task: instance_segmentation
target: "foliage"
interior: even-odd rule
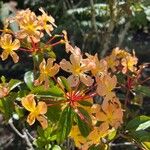
[[[118,48],[114,48],[111,54],[103,58],[99,59],[98,54],[93,55],[86,53],[82,55],[80,48],[71,45],[65,30],[56,35],[54,31],[57,27],[54,18],[46,13],[41,7],[39,16],[29,9],[18,11],[15,16],[6,19],[0,37],[1,57],[2,61],[7,61],[9,57],[16,64],[21,61],[19,53],[23,55],[26,54],[32,58],[33,65],[33,69],[25,73],[24,80],[20,80],[12,79],[7,81],[4,76],[1,77],[0,92],[0,110],[3,114],[6,120],[20,137],[26,140],[27,145],[31,148],[35,146],[38,149],[63,149],[63,143],[70,139],[74,140],[75,146],[80,149],[109,149],[113,141],[119,137],[123,137],[128,141],[133,142],[139,147],[144,149],[149,149],[150,141],[149,125],[150,119],[148,116],[141,116],[137,115],[135,119],[129,109],[129,105],[134,105],[135,101],[130,96],[135,98],[139,96],[149,96],[149,88],[143,85],[147,79],[143,80],[141,77],[143,69],[148,66],[145,64],[138,66],[138,59],[135,55],[135,52],[129,53],[125,50]],[[29,132],[21,134],[15,127],[12,120],[15,113],[18,117],[18,122],[27,129],[32,126],[37,135],[32,137]],[[61,45],[61,51],[65,51],[70,57],[68,61],[64,58],[60,61],[56,60],[58,55],[53,52],[52,48]],[[17,32],[9,28],[12,23],[16,23],[18,27]],[[50,37],[46,42],[45,36]],[[124,97],[120,98],[119,93],[121,93]],[[93,100],[97,95],[98,101]],[[63,70],[65,75],[60,75]],[[24,110],[21,114],[19,110]],[[136,104],[142,104],[137,101]]]

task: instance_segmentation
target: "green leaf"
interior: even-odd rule
[[[14,102],[15,98],[16,100],[17,94],[16,93],[12,93],[7,97],[6,97],[1,100],[0,101],[0,110],[4,115],[7,120],[12,117],[13,113],[15,111]]]
[[[37,65],[35,67],[38,69],[41,62],[42,62],[43,58],[43,54],[39,53],[34,55],[33,56],[34,65],[35,64]]]
[[[71,88],[69,84],[68,83],[67,79],[65,77],[61,76],[58,78],[60,80],[63,86],[67,91],[71,91]]]
[[[10,92],[12,90],[22,83],[20,80],[12,79],[11,79],[8,84],[9,90]]]
[[[142,86],[140,85],[135,88],[135,92],[142,94],[146,96],[150,97],[150,88],[146,86]]]
[[[126,127],[127,130],[136,130],[136,131],[148,129],[146,128],[150,127],[150,117],[146,116],[142,115],[144,116],[139,116],[129,122]]]
[[[56,145],[53,145],[55,146],[51,149],[54,150],[62,150],[60,146]]]
[[[50,58],[56,58],[56,56],[54,52],[52,51],[48,51],[47,53]]]
[[[86,112],[83,108],[79,107],[78,106],[77,119],[77,123],[80,131],[83,136],[86,137],[88,136],[91,130],[90,124],[91,126],[92,122],[92,121],[87,111]]]
[[[54,123],[58,122],[59,119],[61,114],[61,106],[59,105],[53,105],[49,107],[48,106],[47,116],[50,121]]]
[[[5,84],[6,80],[5,76],[1,76],[1,80],[3,84],[4,82]]]
[[[107,138],[108,138],[109,141],[111,141],[115,138],[117,131],[115,128],[112,128],[109,133]]]
[[[79,104],[85,106],[92,106],[92,103],[88,101],[84,100],[80,101],[78,101]]]
[[[150,142],[142,142],[142,146],[146,149],[144,150],[150,150]]]
[[[66,107],[63,111],[60,118],[58,125],[58,129],[57,138],[58,143],[60,143],[64,141],[66,139],[70,132],[72,125],[72,108],[70,107]]]
[[[34,79],[34,75],[32,71],[27,71],[29,72],[26,72],[24,76],[24,80],[29,89],[32,90],[33,86]]]
[[[134,131],[129,134],[137,141],[140,142],[146,142],[150,141],[150,133],[146,131],[142,130],[138,131]]]
[[[55,86],[50,87],[52,88],[46,89],[42,86],[37,86],[39,87],[34,87],[31,92],[34,94],[41,95],[49,97],[54,97],[52,96],[57,97],[61,97],[65,94],[64,93],[60,88],[56,86]]]

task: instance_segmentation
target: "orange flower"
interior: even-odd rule
[[[67,62],[64,58],[60,63],[60,67],[67,72],[69,72],[73,74],[69,76],[68,79],[69,84],[73,87],[75,87],[79,82],[79,80],[85,84],[85,85],[90,86],[93,84],[93,80],[90,76],[86,74],[90,69],[89,67],[82,63],[82,59],[80,49],[76,47],[75,46],[74,53],[70,55],[70,58],[71,64],[68,60]]]
[[[137,64],[138,60],[135,56],[136,55],[132,56],[127,56],[127,57],[122,59],[121,63],[123,66],[122,72],[125,73],[129,70],[132,72],[135,72],[137,68],[134,66]]]
[[[89,58],[84,59],[83,62],[84,64],[90,68],[91,68],[91,71],[94,76],[96,76],[103,75],[107,73],[107,62],[103,59],[99,60],[97,54],[96,54],[93,56],[87,53],[86,52],[86,56]]]
[[[113,98],[115,95],[115,93],[111,91],[116,87],[117,81],[117,80],[116,76],[110,77],[110,75],[106,75],[103,77],[98,77],[97,80],[97,85],[98,83],[97,88],[97,93],[101,96],[105,96],[105,99],[109,99],[109,100]]]
[[[99,121],[104,122],[100,125],[106,126],[104,127],[109,128],[109,126],[116,128],[118,128],[122,122],[123,114],[122,110],[119,106],[118,108],[118,104],[106,103],[104,104],[106,105],[102,105],[102,107],[99,105],[92,106],[97,108],[94,109],[96,110],[92,112],[95,113],[95,118]]]
[[[42,8],[38,9],[42,12],[42,15],[40,16],[38,16],[39,24],[41,25],[42,29],[44,29],[47,33],[50,37],[51,35],[51,33],[50,32],[54,30],[53,26],[56,27],[56,25],[54,23],[55,21],[53,17],[52,16],[48,16]]]
[[[29,42],[33,42],[35,43],[39,42],[41,37],[43,37],[42,31],[41,33],[40,30],[42,29],[41,25],[40,25],[38,20],[37,17],[34,12],[31,12],[28,8],[27,10],[23,10],[18,12],[16,15],[15,20],[18,24],[20,28],[20,30],[17,34],[18,38],[19,38],[23,39],[27,37],[27,39]]]
[[[108,131],[109,127],[102,124],[98,127],[94,127],[93,131],[88,135],[88,139],[91,141],[92,141],[93,144],[99,144],[100,143],[100,139],[104,137],[108,134]]]
[[[44,115],[47,111],[47,107],[46,103],[41,101],[39,102],[38,103],[36,107],[36,103],[34,97],[36,97],[32,94],[30,94],[26,96],[27,97],[22,98],[21,102],[23,106],[24,107],[26,107],[24,108],[30,112],[30,113],[27,118],[27,123],[28,121],[29,125],[33,125],[34,124],[36,119],[38,120],[44,129],[47,128],[48,124],[47,120],[44,116]]]
[[[14,51],[18,49],[19,49],[20,45],[20,41],[17,39],[16,38],[13,42],[12,39],[12,35],[8,34],[5,34],[1,36],[0,43],[1,48],[4,49],[1,55],[2,60],[6,60],[8,57],[10,55],[15,63],[17,63],[19,61],[19,57]]]
[[[44,82],[45,89],[46,88],[48,88],[50,83],[49,81],[49,77],[53,77],[58,73],[59,69],[59,65],[55,63],[53,66],[53,63],[55,59],[51,58],[50,57],[47,61],[47,65],[45,60],[44,58],[39,67],[40,69],[40,75],[38,79],[36,80],[35,81],[35,85],[40,85]]]
[[[72,139],[73,138],[74,141],[76,146],[80,148],[81,148],[82,144],[86,143],[87,142],[86,138],[82,136],[77,125],[73,126],[72,125],[71,131],[69,135]]]

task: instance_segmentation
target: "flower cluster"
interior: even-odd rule
[[[0,46],[2,50],[1,56],[2,60],[6,60],[10,54],[15,64],[20,61],[17,52],[20,51],[26,52],[30,54],[30,56],[42,56],[38,63],[34,62],[36,67],[33,71],[34,73],[31,78],[25,78],[26,88],[22,93],[26,93],[22,96],[18,91],[17,101],[19,98],[19,107],[25,108],[29,113],[27,117],[27,121],[30,126],[34,124],[37,120],[45,131],[53,122],[50,113],[54,114],[58,112],[53,108],[59,106],[60,116],[56,119],[54,131],[53,132],[57,134],[53,137],[57,141],[62,142],[68,137],[73,139],[78,148],[87,150],[90,146],[96,146],[103,143],[103,139],[107,140],[109,135],[113,130],[117,132],[118,128],[120,128],[123,123],[123,109],[122,104],[117,94],[117,90],[123,88],[129,93],[133,83],[132,79],[136,76],[139,71],[137,67],[137,59],[134,52],[131,54],[124,50],[117,48],[114,49],[110,55],[104,58],[99,58],[98,54],[93,55],[86,53],[82,55],[80,48],[71,45],[68,39],[66,30],[59,35],[53,35],[52,31],[56,28],[54,17],[48,15],[41,7],[39,10],[42,14],[38,17],[35,13],[28,9],[17,12],[16,16],[8,19],[5,27],[0,36]],[[65,50],[68,55],[70,55],[69,60],[63,59],[58,63],[56,59],[48,55],[48,52],[50,48],[59,44],[64,44]],[[7,85],[0,84],[0,98],[8,97],[10,91]],[[12,31],[8,27],[13,22],[17,22],[19,29],[18,31]],[[125,76],[125,84],[123,87],[118,80],[118,74]],[[46,33],[50,39],[46,42],[42,39]],[[61,71],[66,72],[66,76],[58,76]],[[53,44],[52,41],[59,37],[60,40]],[[22,84],[21,82],[15,81],[16,85]]]

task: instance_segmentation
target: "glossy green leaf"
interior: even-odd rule
[[[70,107],[66,107],[63,111],[59,120],[58,127],[57,139],[58,143],[60,143],[64,141],[66,139],[70,132],[72,125],[72,108]]]
[[[55,146],[51,149],[54,150],[62,150],[60,146],[56,145],[53,145]]]
[[[146,86],[142,86],[140,85],[135,88],[135,92],[142,94],[146,96],[150,97],[150,88]]]
[[[127,130],[138,130],[136,131],[140,130],[144,130],[148,128],[149,126],[150,128],[150,117],[146,116],[142,115],[144,116],[139,116],[129,122],[126,127]]]
[[[150,141],[150,132],[144,131],[145,130],[142,130],[138,131],[132,131],[130,134],[136,141],[141,142],[146,142]]]
[[[18,86],[23,82],[19,81],[21,80],[11,79],[8,84],[9,90],[10,91],[17,87]]]
[[[58,122],[59,119],[61,114],[61,106],[59,105],[53,105],[49,107],[48,106],[47,116],[50,121],[54,123]]]
[[[91,130],[91,127],[90,126],[92,123],[91,119],[87,111],[80,107],[78,107],[77,118],[77,123],[80,131],[83,136],[86,137],[88,136]]]
[[[38,87],[34,87],[32,90],[33,95],[34,94],[41,95],[49,97],[54,97],[52,96],[57,97],[61,97],[65,94],[64,93],[59,87],[55,86],[53,86],[48,89],[46,89],[42,86],[36,86]]]
[[[144,150],[150,150],[150,141],[148,142],[142,142],[142,146],[146,149]]]
[[[24,76],[24,80],[26,84],[30,90],[33,88],[34,79],[34,75],[32,71],[27,71],[29,72],[26,72]]]
[[[71,88],[66,78],[62,76],[61,75],[58,79],[59,81],[60,79],[60,81],[63,86],[67,91],[71,91]]]
[[[109,133],[107,138],[108,138],[109,141],[113,140],[115,138],[117,131],[115,128],[112,128]]]

